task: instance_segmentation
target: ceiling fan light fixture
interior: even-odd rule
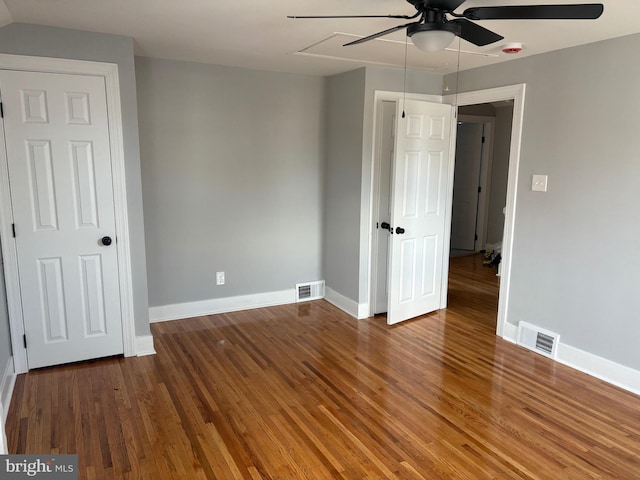
[[[407,30],[407,34],[411,39],[414,45],[421,50],[428,53],[434,53],[443,50],[450,45],[459,32],[456,24],[450,24],[444,23],[442,24],[422,24],[409,26]]]

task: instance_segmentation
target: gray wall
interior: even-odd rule
[[[127,37],[33,25],[14,23],[0,28],[0,53],[73,59],[114,63],[118,65],[120,85],[127,194],[131,247],[135,326],[137,335],[149,335],[149,323],[147,285],[141,186],[137,107],[133,49],[133,40]]]
[[[520,83],[527,83],[515,227],[510,303],[507,314],[510,322],[527,321],[560,333],[564,343],[635,369],[640,369],[638,350],[640,298],[640,250],[637,246],[640,230],[638,219],[640,164],[637,157],[640,150],[640,108],[640,63],[634,60],[640,47],[640,34],[512,61],[460,73],[460,91],[469,91]],[[532,174],[549,174],[548,193],[531,192],[530,186]]]
[[[359,294],[361,182],[363,150],[363,126],[365,99],[364,91],[366,70],[363,68],[328,78],[326,99],[327,105],[326,128],[326,159],[324,203],[325,207],[324,226],[324,273],[327,286],[350,299],[358,302]]]
[[[142,173],[150,305],[156,306],[292,289],[296,283],[321,279],[322,195],[324,160],[324,78],[275,73],[192,63],[136,58],[139,106]],[[215,271],[226,271],[226,285],[215,286]]]
[[[369,300],[368,272],[369,268],[369,229],[371,218],[371,194],[374,100],[375,90],[403,92],[404,83],[404,70],[395,68],[367,67],[328,78],[327,87],[327,160],[325,196],[324,269],[327,286],[357,303],[366,304]],[[406,80],[407,92],[439,95],[442,87],[442,76],[424,72],[408,70]]]
[[[513,106],[505,106],[503,107],[495,108],[495,127],[493,149],[493,155],[490,184],[487,229],[487,243],[495,243],[503,240],[505,214],[502,211],[506,205],[506,197],[511,135],[512,128],[513,110]]]

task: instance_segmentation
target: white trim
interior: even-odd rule
[[[640,395],[640,371],[628,367],[560,342],[558,341],[555,361],[574,369],[597,378],[631,392]],[[518,327],[510,323],[504,324],[503,339],[515,344],[517,341]]]
[[[392,101],[396,102],[404,99],[430,102],[435,103],[443,103],[442,96],[438,95],[428,94],[406,93],[394,91],[388,91],[376,90],[374,93],[374,106],[379,102],[386,101]]]
[[[505,222],[503,240],[497,326],[496,332],[498,336],[504,337],[508,318],[508,311],[510,291],[511,267],[513,247],[517,192],[517,185],[520,157],[524,110],[524,105],[526,85],[522,84],[513,85],[471,92],[466,92],[446,96],[444,102],[459,106],[493,102],[495,101],[514,100],[507,187]]]
[[[152,335],[146,335],[142,336],[136,336],[136,356],[141,356],[152,355],[156,354],[153,337]]]
[[[640,396],[640,371],[633,369],[563,343],[558,343],[557,350],[557,360],[558,362],[629,391]]]
[[[125,175],[125,159],[122,132],[122,121],[118,69],[117,64],[74,60],[0,54],[0,69],[70,74],[103,76],[105,80],[111,150],[114,193],[114,202],[120,287],[121,316],[123,335],[123,350],[125,356],[136,356],[136,344],[133,299],[133,282],[132,278]],[[0,232],[7,290],[7,299],[11,329],[11,336],[16,374],[28,371],[26,351],[21,343],[24,332],[15,243],[10,235],[12,219],[11,202],[4,136],[3,122],[0,143]]]
[[[502,338],[512,343],[517,344],[518,327],[510,323],[507,323],[504,325]]]
[[[0,416],[0,427],[4,430],[5,423],[12,397],[15,384],[16,376],[14,369],[13,357],[9,357],[6,366],[4,367],[2,377],[0,383],[0,408],[2,411],[2,416]]]
[[[5,431],[4,422],[0,427],[0,455],[3,455],[8,454],[7,440]],[[0,404],[0,417],[5,417],[4,412],[2,404]]]
[[[350,299],[339,293],[329,287],[325,287],[325,300],[353,317],[357,319],[364,319],[369,317],[370,305],[367,303],[363,304],[359,304],[355,301]]]
[[[369,317],[370,307],[369,303],[359,303],[357,306],[357,314],[356,318],[359,319],[365,319]]]
[[[295,289],[287,290],[213,299],[193,302],[150,307],[149,312],[150,322],[153,323],[202,316],[280,305],[295,303]]]
[[[453,195],[455,171],[455,163],[457,139],[457,111],[453,107],[450,119],[450,141],[448,159],[448,176],[446,185],[445,202],[444,236],[441,257],[442,268],[440,282],[440,303],[439,308],[443,309],[448,306],[450,253],[453,206]],[[443,103],[448,103],[444,100]]]

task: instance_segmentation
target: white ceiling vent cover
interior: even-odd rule
[[[325,282],[323,281],[317,281],[306,283],[296,284],[296,302],[320,299],[324,298]]]
[[[527,322],[520,321],[518,328],[517,344],[550,358],[556,359],[557,347],[560,338],[559,334],[549,331]]]

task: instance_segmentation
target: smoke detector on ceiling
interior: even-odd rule
[[[520,43],[510,43],[503,46],[502,51],[503,53],[508,54],[515,54],[519,53],[522,49],[522,44]]]

